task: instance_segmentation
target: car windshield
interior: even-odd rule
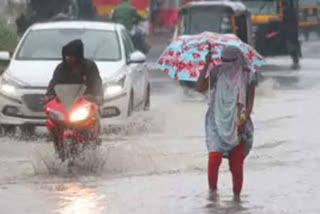
[[[218,11],[216,7],[215,9],[209,8],[199,8],[195,9],[191,9],[184,15],[183,16],[183,24],[181,29],[180,34],[192,34],[190,35],[201,33],[205,31],[220,33],[232,33],[232,26],[230,16],[222,11]]]
[[[84,49],[85,57],[92,60],[99,61],[117,61],[121,59],[121,54],[120,50],[119,41],[116,32],[112,31],[100,30],[76,29],[52,29],[48,30],[34,30],[29,32],[22,44],[18,52],[17,56],[17,60],[62,60],[62,47],[72,40],[77,39],[81,39],[84,44]]]
[[[278,0],[243,0],[242,2],[244,3],[252,14],[277,14],[278,12]]]

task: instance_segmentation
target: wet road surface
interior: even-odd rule
[[[320,111],[320,62],[318,58],[320,54],[320,42],[312,41],[304,45],[304,57],[301,71],[290,71],[288,58],[269,58],[263,72],[263,82],[259,85],[253,117],[256,129],[254,148],[245,163],[245,182],[241,202],[234,202],[231,189],[231,176],[228,170],[227,161],[223,162],[220,175],[218,198],[209,199],[206,175],[207,153],[204,141],[204,116],[207,108],[206,99],[197,93],[186,95],[179,85],[159,72],[151,72],[152,90],[152,106],[149,112],[138,112],[131,118],[114,128],[103,136],[104,141],[100,149],[85,152],[85,161],[78,161],[71,172],[54,157],[52,145],[47,142],[43,130],[39,129],[37,137],[31,139],[0,137],[0,203],[1,213],[19,214],[24,213],[90,214],[121,213],[188,214],[194,213],[277,214],[320,213],[319,201],[320,197],[319,181],[320,173],[319,125]]]

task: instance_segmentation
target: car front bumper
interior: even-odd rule
[[[5,125],[28,125],[43,126],[45,125],[46,117],[44,113],[44,111],[33,111],[29,108],[28,108],[26,104],[22,98],[12,98],[3,94],[0,93],[0,124]],[[41,91],[36,93],[40,95],[43,94],[45,92]],[[38,103],[39,106],[42,103]]]
[[[104,121],[106,118],[106,120],[122,118],[126,118],[128,114],[128,107],[129,99],[128,94],[124,92],[119,95],[105,99],[103,106],[101,108],[101,117]]]

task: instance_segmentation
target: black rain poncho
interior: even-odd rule
[[[84,58],[84,48],[83,44],[81,40],[74,40],[69,43],[63,47],[62,51],[63,61],[57,67],[49,84],[46,95],[49,96],[55,96],[54,86],[58,84],[85,84],[87,88],[85,94],[89,95],[98,96],[103,98],[103,91],[102,82],[97,65],[92,61],[88,60]],[[65,56],[76,56],[79,60],[78,64],[74,68],[70,68],[65,61]]]

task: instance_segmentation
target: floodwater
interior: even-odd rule
[[[150,112],[138,112],[133,117],[114,126],[103,136],[102,146],[97,150],[85,151],[84,160],[77,161],[71,171],[57,160],[53,152],[53,146],[47,141],[45,130],[39,129],[36,137],[31,139],[0,137],[0,203],[1,213],[20,214],[48,213],[57,214],[104,214],[108,213],[117,214],[127,213],[136,214],[150,213],[155,214],[223,213],[242,214],[277,214],[320,213],[319,201],[320,197],[319,181],[320,173],[319,121],[320,115],[320,74],[319,70],[320,62],[317,58],[320,54],[314,51],[320,48],[320,42],[312,41],[305,44],[301,71],[290,71],[288,65],[292,62],[287,58],[277,58],[267,59],[267,65],[264,69],[262,82],[258,88],[253,118],[256,129],[254,147],[245,162],[245,181],[241,202],[233,200],[231,177],[225,160],[222,166],[219,181],[219,192],[215,199],[209,198],[206,175],[207,153],[204,140],[204,117],[207,107],[206,98],[196,94],[186,96],[180,86],[161,73],[152,73],[152,104]]]

